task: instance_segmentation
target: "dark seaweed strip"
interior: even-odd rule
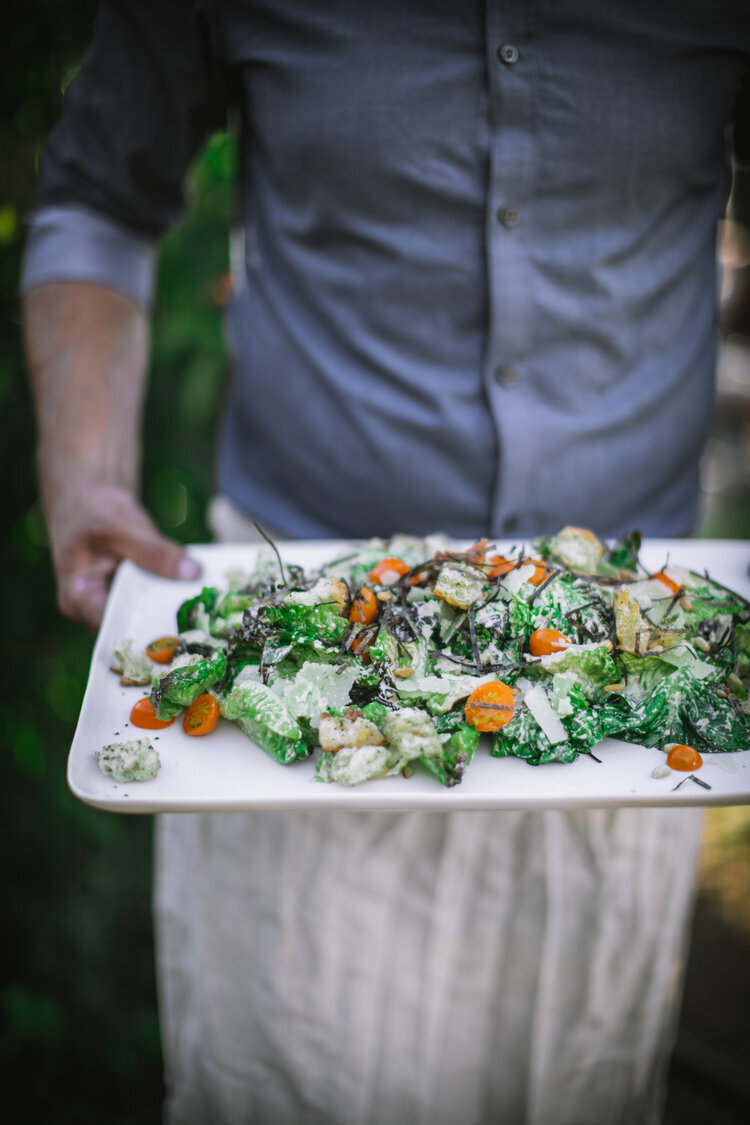
[[[341,642],[335,662],[335,664],[342,664],[343,659],[348,651],[349,642],[354,630],[355,622],[351,622]]]
[[[392,633],[391,625],[390,625],[393,614],[393,604],[390,602],[386,602],[381,619],[381,627],[387,629],[388,632]]]
[[[589,751],[589,757],[593,759],[595,761],[600,764],[602,764],[602,759],[598,758],[592,751]]]
[[[417,626],[412,619],[414,612],[410,606],[403,603],[400,607],[403,611],[402,618],[403,621],[411,632],[414,638],[418,642],[421,638],[421,634]]]
[[[592,599],[564,613],[563,615],[566,619],[570,618],[579,613],[584,609],[598,604],[596,599]]]
[[[544,581],[537,586],[535,588],[528,600],[528,604],[531,605],[542,591],[543,591],[561,574],[561,569],[558,568],[551,573]]]
[[[472,701],[466,704],[472,708],[478,708],[486,710],[514,711],[516,709],[511,705],[504,705],[487,702],[474,702]]]
[[[701,779],[691,774],[688,779],[693,781],[697,784],[705,789],[710,790],[712,787]]]
[[[681,780],[677,785],[673,787],[672,792],[676,791],[687,781],[692,781],[705,789],[710,790],[712,787],[707,783],[696,777],[696,776],[692,774]]]
[[[278,549],[272,540],[257,522],[253,521],[254,526],[261,535],[272,548],[276,556],[279,566],[283,585],[286,586],[286,578],[282,561]]]
[[[483,664],[481,671],[505,672],[520,671],[526,670],[530,664],[536,664],[541,663],[541,658],[536,658],[520,663],[508,663],[500,662]],[[432,657],[446,660],[465,668],[475,671],[475,665],[473,661],[462,657],[458,657],[447,652],[433,648],[428,651]]]
[[[685,587],[681,585],[671,598],[670,603],[662,619],[662,621],[667,619],[673,611],[675,607],[685,593]]]
[[[425,578],[420,578],[419,582],[413,584],[421,584],[428,579],[430,571],[439,569],[432,558],[426,562],[418,564],[411,568],[402,575],[399,578],[394,585],[407,587],[409,584],[409,580],[417,578],[424,574]]]
[[[613,577],[591,574],[586,574],[585,576],[587,581],[595,585],[608,586],[616,586],[627,585],[627,582],[620,577]]]
[[[564,613],[563,616],[572,623],[579,633],[588,638],[595,641],[599,640],[601,636],[608,637],[613,644],[613,650],[616,646],[616,639],[613,640],[612,625],[609,630],[605,629],[601,635],[586,626],[582,621],[571,620],[584,609],[593,606],[599,606],[597,599],[593,599],[575,608]]]
[[[715,657],[732,643],[733,643],[733,630],[730,628],[723,633],[721,637],[711,644],[707,655],[711,657]]]
[[[215,650],[216,646],[199,642],[191,642],[188,644],[184,644],[176,650],[175,656],[185,652],[193,655],[198,655],[202,657],[208,657],[212,655]]]
[[[492,672],[501,676],[514,671],[523,671],[528,668],[530,662],[523,664],[505,664],[501,662],[492,663],[488,662],[482,665],[483,672]],[[534,661],[535,664],[541,661]]]
[[[458,657],[443,651],[432,648],[428,651],[431,656],[442,658],[456,664],[474,669],[474,662],[466,659],[462,657]]]
[[[692,774],[682,780],[671,790],[674,792],[678,790],[686,781],[691,781],[708,790],[712,788],[709,784],[696,777],[696,776]]]
[[[485,577],[485,564],[475,563],[472,558],[472,548],[464,552],[436,552],[432,559],[416,565],[401,575],[394,585],[403,589],[409,585],[410,580],[424,574],[426,578],[420,578],[420,584],[424,581],[431,571],[437,572],[444,562],[461,562],[477,570]],[[486,550],[493,550],[496,548],[486,548]],[[478,554],[475,550],[474,555]]]
[[[380,624],[376,622],[370,623],[360,630],[356,630],[356,622],[351,622],[342,641],[334,663],[342,667],[338,669],[337,674],[346,666],[343,661],[346,656],[364,655],[380,629]],[[360,643],[356,652],[350,648],[355,635],[361,638],[364,643],[364,648]]]
[[[704,569],[702,577],[712,586],[724,591],[732,597],[741,602],[750,609],[750,601],[735,590],[719,582],[714,578],[709,575],[707,569]],[[708,601],[720,601],[721,599],[709,596],[705,597],[701,595],[701,600]],[[690,572],[696,574],[699,572]]]
[[[481,674],[482,670],[481,657],[479,650],[476,634],[476,629],[474,617],[474,611],[473,606],[470,606],[468,614],[469,630],[472,649],[477,670]]]
[[[735,698],[728,681],[724,678],[722,685],[726,692],[726,697],[728,700],[737,717],[744,720],[746,716],[742,710],[739,703]]]
[[[619,650],[619,641],[617,635],[616,620],[611,618],[607,634],[611,644],[613,653],[617,653]]]
[[[423,636],[420,632],[417,627],[407,615],[404,619],[405,623],[412,633],[414,637],[415,641],[419,642]]]
[[[477,603],[474,607],[476,611],[480,610],[491,604],[499,598],[501,592],[499,586],[494,589],[484,601]]]

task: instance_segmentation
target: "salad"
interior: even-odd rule
[[[130,713],[135,726],[157,730],[180,718],[187,735],[209,735],[221,718],[237,725],[261,748],[285,766],[316,754],[316,779],[347,785],[422,769],[446,786],[459,784],[484,734],[490,755],[523,757],[530,765],[575,761],[607,736],[664,749],[675,769],[696,769],[702,755],[750,748],[750,603],[704,575],[668,564],[650,574],[639,561],[640,536],[636,531],[610,546],[585,529],[569,527],[501,556],[484,538],[465,550],[454,550],[439,538],[374,540],[310,573],[282,561],[274,546],[261,550],[252,573],[227,575],[227,589],[206,587],[179,607],[174,636],[153,639],[144,650],[126,640],[116,647],[113,667],[126,683],[148,685],[151,692]]]

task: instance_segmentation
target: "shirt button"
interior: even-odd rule
[[[512,229],[518,224],[519,218],[519,214],[516,209],[509,207],[501,207],[497,213],[497,219],[505,229]]]
[[[501,386],[507,388],[513,385],[517,379],[517,372],[515,368],[509,365],[500,365],[495,368],[494,375],[496,382]]]
[[[504,44],[498,48],[498,56],[500,59],[506,66],[511,67],[517,62],[519,55],[518,49],[513,44]]]
[[[520,522],[519,516],[516,514],[510,514],[503,520],[502,529],[505,533],[512,534],[517,530]]]

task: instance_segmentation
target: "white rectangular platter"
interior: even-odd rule
[[[201,544],[189,551],[204,567],[203,580],[192,584],[159,578],[125,562],[117,572],[92,657],[89,679],[68,762],[68,785],[81,801],[108,811],[132,813],[296,809],[467,811],[472,810],[623,806],[730,805],[750,804],[750,749],[732,754],[706,755],[698,775],[706,789],[682,773],[655,780],[651,771],[666,760],[660,751],[608,739],[597,745],[596,759],[585,754],[571,764],[552,763],[534,767],[519,759],[490,757],[488,739],[483,739],[460,785],[448,789],[418,769],[408,780],[398,776],[347,788],[315,781],[315,758],[285,766],[276,762],[224,719],[208,738],[190,738],[183,733],[179,720],[166,730],[142,733],[128,724],[132,704],[145,693],[143,688],[120,686],[119,677],[110,671],[113,646],[126,637],[143,646],[156,637],[176,631],[175,613],[182,601],[197,594],[203,584],[225,587],[228,569],[249,569],[257,547]],[[649,570],[659,570],[667,561],[704,572],[746,597],[750,597],[750,541],[647,540],[640,555]],[[135,738],[149,733],[163,763],[158,777],[149,782],[121,784],[99,771],[94,752],[109,743]],[[311,568],[351,550],[351,542],[291,542],[280,546],[283,559]],[[497,541],[498,551],[511,545]]]

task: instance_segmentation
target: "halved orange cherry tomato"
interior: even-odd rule
[[[488,578],[493,579],[503,576],[511,571],[517,564],[501,555],[491,556],[489,560],[491,568],[488,572]]]
[[[687,744],[679,744],[672,747],[667,755],[667,765],[671,768],[678,771],[691,772],[701,767],[703,763],[701,755],[691,746]]]
[[[529,651],[532,656],[539,657],[549,655],[563,651],[571,642],[558,630],[550,628],[540,628],[531,633],[529,640]]]
[[[175,636],[164,636],[156,639],[146,646],[145,650],[148,657],[153,661],[161,664],[170,662],[173,658],[179,646],[180,642],[179,638]]]
[[[513,694],[509,686],[501,681],[491,681],[476,688],[469,697],[465,706],[466,721],[482,733],[496,730],[508,723],[513,716],[514,706]]]
[[[517,567],[518,563],[499,555],[490,557],[489,562],[493,565],[487,574],[490,579],[502,577]],[[522,558],[520,565],[524,566],[533,565],[535,568],[534,572],[528,580],[531,584],[538,586],[545,580],[549,573],[547,566],[542,560],[534,558]]]
[[[680,585],[667,576],[665,572],[662,569],[661,571],[654,573],[651,577],[660,581],[671,590],[673,594],[678,593],[682,588]]]
[[[524,565],[535,565],[535,570],[528,580],[532,585],[539,586],[547,578],[550,572],[547,566],[542,560],[534,558],[524,558]]]
[[[369,580],[375,584],[386,585],[392,585],[402,576],[408,572],[410,568],[400,559],[393,557],[386,557],[374,566],[369,573]]]
[[[157,718],[155,710],[148,697],[144,697],[135,704],[132,709],[130,715],[130,722],[135,726],[145,729],[153,729],[151,730],[163,729],[169,726],[174,722],[174,718],[163,720]]]
[[[183,729],[186,734],[193,736],[202,736],[210,733],[216,727],[220,714],[219,704],[213,695],[205,693],[198,696],[188,708],[183,718]]]
[[[362,586],[354,596],[349,614],[349,620],[361,624],[368,624],[375,620],[378,610],[378,604],[377,599],[373,591],[368,586]]]

